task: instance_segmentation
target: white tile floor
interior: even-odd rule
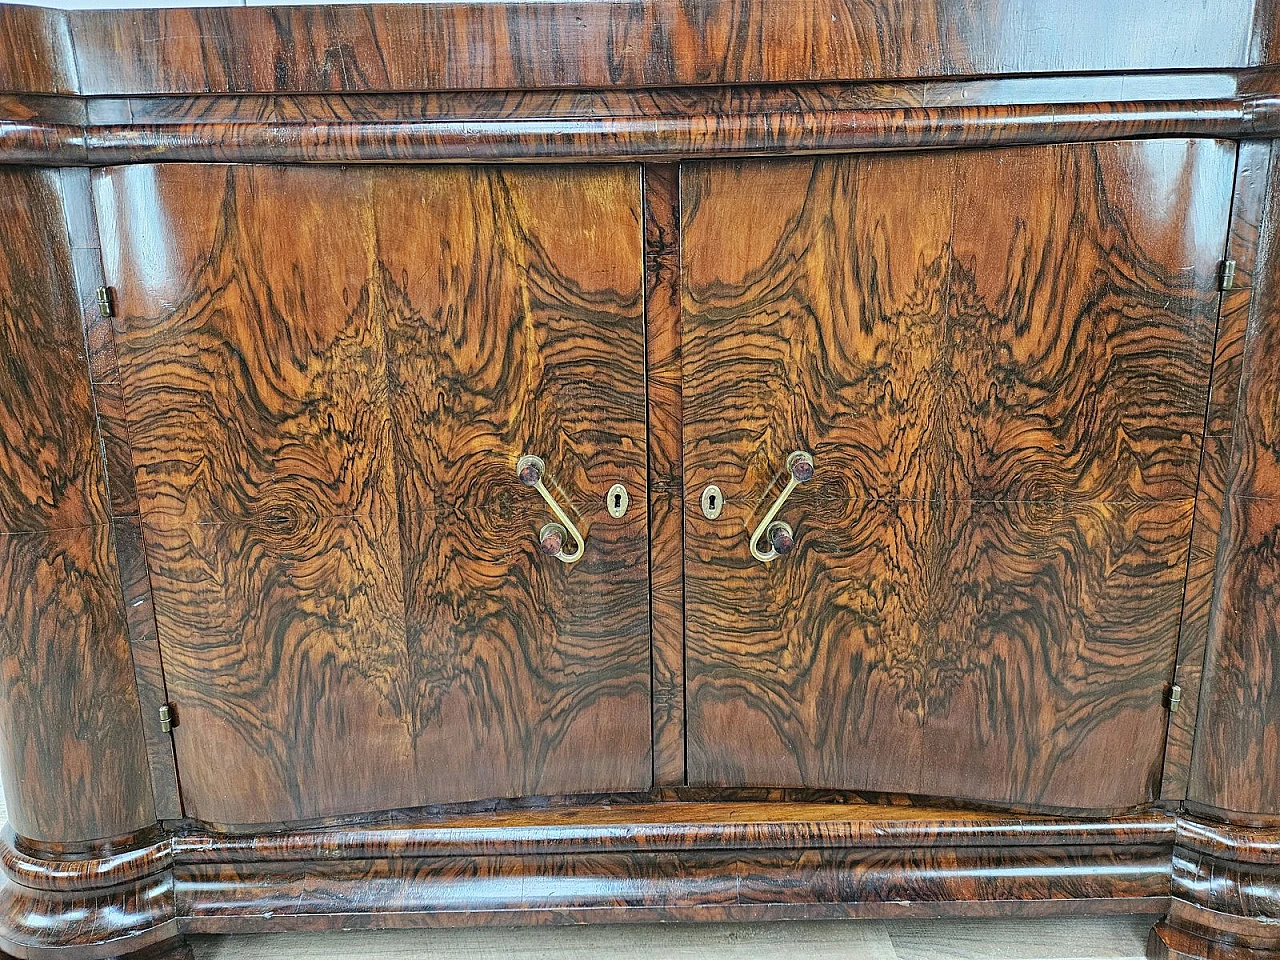
[[[253,937],[192,938],[198,960],[387,960],[690,960],[997,960],[1138,960],[1144,956],[1143,948],[1152,920],[1143,918],[1014,921],[785,922],[770,924],[661,925],[471,930],[402,931],[329,935],[269,935]]]

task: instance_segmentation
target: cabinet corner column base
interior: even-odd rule
[[[1212,938],[1201,933],[1194,933],[1177,927],[1165,920],[1160,920],[1152,930],[1147,944],[1147,957],[1151,960],[1280,960],[1280,951],[1267,948],[1255,948]]]
[[[35,960],[190,960],[191,953],[178,927],[170,838],[156,831],[92,844],[96,849],[67,854],[52,850],[33,855],[6,825],[0,838],[0,958]]]
[[[1172,897],[1168,915],[1153,930],[1147,946],[1151,960],[1280,960],[1280,827],[1229,823],[1223,810],[1179,814],[1175,827],[1175,841],[1172,859]]]

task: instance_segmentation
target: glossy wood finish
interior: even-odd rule
[[[692,801],[681,791],[658,802],[612,797],[607,802],[476,812],[446,812],[433,817],[405,813],[357,825],[342,824],[263,835],[234,835],[193,832],[173,838],[173,857],[183,863],[329,860],[337,850],[365,860],[395,856],[444,857],[526,855],[542,852],[577,853],[738,849],[745,848],[764,850],[921,847],[935,842],[954,847],[1092,845],[1145,847],[1171,844],[1176,824],[1168,814],[1151,812],[1102,820],[955,809],[926,804],[802,801],[774,798],[759,800],[724,797]]]
[[[1280,317],[1274,304],[1280,249],[1278,190],[1274,173],[1269,179],[1257,245],[1258,252],[1243,339],[1238,403],[1230,437],[1231,451],[1217,552],[1217,581],[1209,628],[1204,684],[1189,795],[1196,808],[1218,816],[1276,822],[1280,815],[1276,792],[1280,787],[1280,710],[1277,663],[1280,598],[1274,583],[1280,564],[1275,540],[1280,514],[1280,416],[1275,404],[1280,366]],[[1275,147],[1271,147],[1270,170],[1276,170]]]
[[[1235,154],[1231,145],[1175,141],[808,162],[689,165],[683,178],[684,374],[689,771],[690,783],[767,784],[897,791],[1057,808],[1123,808],[1150,802],[1157,789],[1200,447],[1217,302],[1214,277],[1224,240]],[[747,552],[747,534],[778,470],[794,448],[813,452],[818,471],[782,514],[798,527],[797,553],[764,566]],[[710,522],[698,510],[700,491],[714,481],[725,491],[726,513]]]
[[[175,737],[186,814],[224,825],[288,821],[483,797],[643,789],[651,784],[640,178],[635,167],[507,172],[484,168],[378,170],[377,175],[331,169],[159,166],[108,170],[96,182],[108,279],[119,293],[118,349],[168,690],[179,706]],[[588,533],[587,555],[572,567],[540,554],[535,533],[550,513],[514,475],[517,457],[537,453]],[[637,504],[619,521],[605,513],[604,493],[621,480]]]
[[[370,821],[256,834],[224,834],[189,825],[174,836],[83,859],[33,858],[14,846],[12,834],[0,838],[0,860],[6,875],[0,890],[0,937],[22,957],[101,957],[113,949],[137,950],[184,932],[361,928],[482,923],[621,922],[660,919],[774,919],[814,917],[1045,915],[1091,913],[1145,913],[1164,908],[1168,887],[1168,857],[1175,821],[1160,812],[1105,820],[986,813],[920,805],[742,800],[637,802],[616,798],[600,804],[427,816],[403,812]],[[27,921],[34,916],[68,916],[78,910],[79,923],[38,932]]]
[[[1275,582],[1280,563],[1274,542],[1280,525],[1280,455],[1276,368],[1280,355],[1274,299],[1277,270],[1277,162],[1274,142],[1249,146],[1250,171],[1236,202],[1249,212],[1231,238],[1242,254],[1245,288],[1231,299],[1220,323],[1220,352],[1230,356],[1222,401],[1235,397],[1233,415],[1218,418],[1227,431],[1217,438],[1221,475],[1210,482],[1219,489],[1213,593],[1207,614],[1204,669],[1187,805],[1196,816],[1181,820],[1174,855],[1173,896],[1167,920],[1156,930],[1154,956],[1260,960],[1280,956],[1280,888],[1277,884],[1280,844],[1276,765],[1280,762],[1280,716],[1276,704],[1277,608]]]
[[[70,17],[84,94],[332,91],[706,85],[1002,73],[1069,72],[1240,66],[1247,64],[1252,5],[1247,0],[1195,1],[1172,7],[1158,0],[1090,0],[1067,11],[1051,0],[977,5],[967,0],[888,1],[854,4],[828,0],[723,0],[694,7],[672,0],[637,5],[610,0],[599,2],[392,5],[141,11],[86,11]]]
[[[1173,854],[1172,899],[1168,919],[1157,928],[1153,942],[1153,957],[1189,957],[1230,960],[1280,957],[1280,886],[1277,882],[1277,868],[1280,864],[1280,833],[1273,828],[1258,829],[1179,817],[1176,829],[1176,843]]]
[[[0,6],[0,178],[20,185],[0,238],[0,306],[7,377],[0,389],[0,573],[6,781],[17,781],[16,834],[0,842],[0,941],[24,958],[178,950],[182,932],[484,922],[1151,911],[1176,898],[1152,948],[1172,956],[1255,956],[1268,949],[1280,844],[1270,833],[1277,761],[1271,594],[1275,500],[1272,137],[1280,132],[1275,4],[928,0],[601,2],[66,12]],[[744,527],[788,450],[815,451],[819,473],[786,510],[801,532],[798,552],[764,569],[746,557]],[[569,569],[535,551],[544,507],[512,474],[523,450],[540,453],[589,532],[588,558]],[[651,160],[650,166],[403,168],[383,163]],[[915,805],[869,804],[858,794],[777,790],[788,785],[912,791]],[[925,793],[1091,816],[961,812]],[[696,502],[712,478],[730,493],[731,511],[713,525]],[[184,807],[170,741],[151,720],[173,698]],[[104,279],[115,287],[122,314],[113,330],[92,301]],[[625,519],[608,518],[601,497],[619,479],[632,495]],[[1236,288],[1218,298],[1213,275],[1223,251],[1237,261]],[[1188,793],[1200,820],[1147,811]],[[108,270],[103,271],[86,165],[95,175]],[[1183,686],[1183,708],[1165,724],[1169,683]],[[760,785],[735,797],[686,783]],[[805,153],[809,160],[702,161]],[[426,806],[481,797],[466,813]]]
[[[16,91],[43,94],[62,94],[79,92],[79,82],[66,11],[27,6],[0,4],[0,91]]]
[[[172,873],[164,873],[101,891],[43,890],[24,887],[6,876],[0,877],[0,943],[4,943],[5,956],[31,960],[192,960],[179,940]]]
[[[63,169],[60,179],[77,296],[83,328],[88,370],[111,517],[111,542],[124,606],[126,626],[156,811],[161,820],[182,817],[172,738],[148,719],[157,717],[161,705],[168,703],[147,569],[143,552],[132,453],[119,377],[112,325],[99,306],[97,292],[104,283],[96,218],[92,201],[90,172],[81,168]]]
[[[59,174],[55,171],[0,170],[0,340],[0,597],[0,679],[0,724],[5,732],[0,765],[11,822],[24,837],[48,842],[77,842],[131,833],[155,820],[120,587],[111,540],[108,498],[94,424],[94,412]]]
[[[646,165],[644,172],[646,297],[645,305],[648,412],[650,566],[654,733],[654,783],[658,786],[682,785],[685,781],[684,547],[683,534],[682,370],[680,321],[679,174],[677,165]]]
[[[1146,913],[1163,908],[1167,886],[1165,856],[1158,850],[1114,850],[1107,848],[1003,848],[958,852],[940,848],[865,853],[847,850],[777,854],[749,851],[530,858],[514,857],[429,861],[347,861],[244,868],[193,868],[178,872],[179,909],[192,914],[183,926],[191,933],[309,929],[338,930],[425,926],[627,922],[1018,915],[1027,916]],[[183,899],[189,885],[199,902]]]
[[[658,159],[694,155],[750,155],[897,148],[1059,142],[1175,136],[1267,136],[1280,128],[1274,79],[1214,71],[1194,74],[1120,75],[723,88],[581,91],[459,92],[407,95],[148,97],[85,100],[80,117],[67,102],[53,110],[49,98],[12,97],[0,104],[0,163],[54,162],[69,165],[169,161],[326,162],[571,159]]]
[[[1161,794],[1162,799],[1176,801],[1186,797],[1204,661],[1214,598],[1216,562],[1244,354],[1248,317],[1253,295],[1253,271],[1258,229],[1263,211],[1270,164],[1270,143],[1248,140],[1239,147],[1228,239],[1224,257],[1237,263],[1232,288],[1221,295],[1205,437],[1198,479],[1196,506],[1185,589],[1175,679],[1182,692],[1181,708],[1170,717]]]

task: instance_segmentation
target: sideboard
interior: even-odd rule
[[[1240,960],[1280,957],[1280,5],[1266,0],[583,0],[91,11],[0,5],[0,776],[11,819],[0,839],[0,949],[22,960],[189,957],[184,935],[468,924],[1087,914],[1152,915],[1151,957]]]

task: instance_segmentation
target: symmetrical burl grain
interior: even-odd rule
[[[1211,141],[1151,141],[927,155],[688,165],[683,180],[685,436],[689,782],[877,789],[1059,808],[1124,808],[1152,800],[1158,777],[1203,426],[1216,306],[1214,274],[1225,236],[1235,148]],[[798,529],[797,552],[765,566],[750,557],[746,541],[788,452],[811,451],[818,471],[781,514]],[[710,522],[696,508],[701,489],[714,481],[725,491],[725,513]]]
[[[107,276],[120,291],[119,354],[166,676],[180,715],[175,736],[187,815],[228,824],[309,818],[485,797],[637,789],[651,783],[645,511],[635,508],[616,521],[605,512],[604,491],[620,480],[644,503],[645,454],[639,183],[636,168],[581,169],[572,176],[481,168],[340,170],[203,166],[114,169],[96,178]],[[588,532],[587,555],[571,567],[538,552],[537,530],[551,516],[536,494],[516,480],[514,464],[523,452],[537,453]]]

